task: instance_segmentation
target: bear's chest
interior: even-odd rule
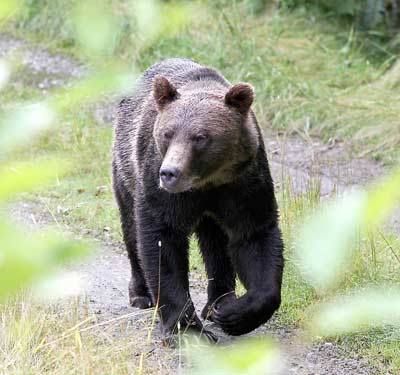
[[[257,227],[265,222],[273,209],[268,200],[268,195],[264,187],[254,183],[251,188],[240,186],[224,186],[203,191],[193,191],[175,194],[171,194],[159,188],[151,190],[151,194],[147,194],[147,202],[153,213],[153,217],[159,222],[169,227],[184,233],[193,233],[201,218],[205,215],[210,216],[218,222],[221,227],[230,237],[234,236],[235,232],[248,233],[254,231]]]
[[[194,231],[194,229],[202,216],[206,208],[206,204],[201,194],[189,193],[170,194],[160,189],[155,193],[146,195],[147,205],[150,209],[155,220],[159,223],[184,233],[190,233]]]

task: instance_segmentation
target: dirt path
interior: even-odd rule
[[[272,171],[278,190],[290,180],[293,192],[303,192],[315,184],[316,180],[320,181],[321,195],[327,196],[334,191],[341,193],[370,181],[374,177],[382,175],[383,170],[378,164],[362,159],[354,158],[346,145],[337,144],[334,140],[327,146],[311,141],[273,136],[266,139]],[[101,320],[108,320],[128,314],[135,310],[128,306],[127,288],[129,276],[129,265],[121,245],[117,243],[99,242],[99,250],[93,258],[76,267],[84,284],[84,294],[87,299],[90,311]],[[367,366],[365,360],[360,358],[347,358],[338,346],[328,342],[306,345],[299,340],[297,331],[283,327],[277,327],[273,323],[262,327],[251,334],[253,336],[269,334],[277,338],[285,355],[286,374],[313,375],[355,375],[372,374],[376,372]],[[32,80],[38,88],[45,91],[52,87],[66,85],[72,79],[84,76],[85,68],[64,56],[53,55],[42,49],[30,46],[26,43],[0,34],[0,57],[13,52],[19,55],[23,64],[41,79]],[[40,203],[20,203],[12,206],[12,217],[36,228],[53,223],[53,218]],[[196,308],[200,309],[206,302],[205,279],[197,273],[192,273],[191,278],[191,292]],[[153,342],[150,356],[156,361],[166,349],[161,346],[157,327],[153,335]],[[130,331],[132,335],[143,329],[144,321],[131,317]],[[170,368],[176,369],[178,365],[176,356],[171,356]],[[225,343],[234,342],[232,338],[224,337]],[[394,225],[399,226],[399,221],[394,218]],[[104,119],[100,114],[99,121]]]
[[[82,300],[86,300],[90,312],[95,315],[99,321],[111,321],[117,318],[126,316],[125,321],[129,323],[129,329],[126,333],[138,337],[138,340],[145,340],[144,332],[150,324],[151,315],[136,317],[129,317],[129,313],[134,313],[136,309],[129,307],[127,288],[130,272],[128,259],[122,250],[121,244],[115,243],[100,242],[94,257],[76,266],[72,269],[78,273],[83,288],[82,293]],[[237,338],[230,337],[225,335],[211,323],[207,323],[209,328],[218,334],[221,338],[221,344],[227,345],[246,337],[271,336],[276,339],[282,352],[284,371],[276,374],[317,375],[367,375],[375,373],[374,369],[368,366],[366,359],[347,357],[338,346],[329,342],[311,343],[307,344],[300,338],[301,332],[295,329],[278,326],[272,322],[261,327],[250,334]],[[54,219],[45,207],[38,203],[21,202],[12,206],[12,214],[13,218],[26,224],[32,228],[38,229],[45,226],[54,224]],[[155,363],[160,362],[174,373],[178,367],[179,363],[178,355],[171,355],[171,350],[163,347],[157,324],[152,335],[152,343],[148,346],[144,345],[149,353],[148,361]],[[192,271],[190,278],[190,285],[192,298],[199,314],[206,301],[206,281],[204,276]]]

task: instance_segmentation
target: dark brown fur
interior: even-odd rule
[[[232,86],[216,71],[184,59],[169,59],[155,65],[145,72],[137,84],[134,95],[120,103],[113,153],[113,181],[116,198],[120,209],[123,233],[132,267],[132,279],[130,285],[131,305],[143,308],[158,304],[164,333],[168,335],[176,330],[178,324],[205,332],[190,299],[188,279],[188,237],[192,232],[197,235],[209,278],[208,302],[203,311],[203,317],[207,315],[225,331],[235,335],[248,332],[265,322],[279,306],[283,264],[281,235],[278,226],[277,207],[261,132],[250,106],[253,102],[254,92],[251,86],[243,83]],[[236,298],[234,294],[236,273],[248,291],[243,297]],[[206,332],[207,337],[213,338],[213,334]]]

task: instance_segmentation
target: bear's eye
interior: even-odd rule
[[[199,143],[200,143],[206,140],[207,138],[208,137],[204,134],[198,134],[196,135],[192,138],[194,142]]]
[[[170,140],[173,136],[173,132],[171,131],[166,131],[165,133],[164,131],[164,135],[163,133],[165,139]]]

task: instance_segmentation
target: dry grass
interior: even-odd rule
[[[319,14],[268,12],[257,17],[246,15],[240,7],[229,7],[223,12],[213,11],[201,13],[193,26],[181,33],[157,40],[137,57],[134,44],[134,34],[122,38],[118,53],[125,59],[136,57],[140,67],[144,69],[157,60],[171,56],[185,56],[218,68],[232,81],[250,81],[257,89],[256,111],[264,127],[269,130],[317,136],[325,140],[335,136],[353,143],[360,155],[372,156],[393,164],[399,157],[400,140],[399,129],[400,107],[397,81],[398,65],[388,70],[394,57],[387,54],[372,58],[363,46],[362,36],[354,35],[350,25],[334,25]],[[95,317],[85,311],[85,303],[67,302],[60,307],[39,304],[25,295],[0,306],[0,374],[89,374],[168,373],[179,354],[156,345],[148,340],[148,332],[152,327],[151,317],[145,318],[138,327],[129,316],[99,324]],[[82,108],[79,114],[68,114],[59,128],[43,137],[39,143],[21,151],[16,157],[21,158],[54,155],[67,158],[77,167],[51,191],[41,191],[41,198],[54,211],[62,207],[61,220],[77,234],[90,229],[92,235],[101,233],[106,225],[119,241],[117,214],[110,189],[100,196],[95,194],[97,186],[110,186],[109,163],[112,127],[99,127],[89,109]],[[287,189],[279,196],[286,247],[287,265],[285,275],[283,304],[278,317],[278,325],[297,325],[307,318],[307,307],[318,301],[315,292],[299,274],[291,253],[296,244],[296,224],[320,202],[319,188],[317,183],[307,194],[300,196]],[[361,236],[356,246],[358,251],[353,268],[337,292],[343,292],[352,287],[385,281],[400,282],[399,243],[396,238],[374,232],[370,236]],[[47,1],[35,10],[39,13],[11,27],[13,32],[54,47],[54,35],[58,36],[57,47],[68,53],[75,53],[73,42],[61,19],[68,4],[67,0]],[[369,356],[374,363],[400,371],[400,354],[395,335],[371,332],[361,336],[341,338],[345,347],[359,355]],[[8,88],[1,93],[4,102],[41,96],[30,84],[30,71],[18,76],[23,89]],[[121,9],[121,0],[109,0],[117,9]],[[201,261],[192,257],[194,265]]]
[[[170,373],[171,365],[179,360],[176,352],[153,343],[151,336],[154,325],[152,311],[134,312],[105,321],[99,322],[94,314],[88,314],[85,303],[77,301],[63,301],[62,305],[44,305],[34,301],[29,295],[23,295],[0,306],[0,373],[5,375],[12,374],[128,374],[136,373],[151,374]]]

